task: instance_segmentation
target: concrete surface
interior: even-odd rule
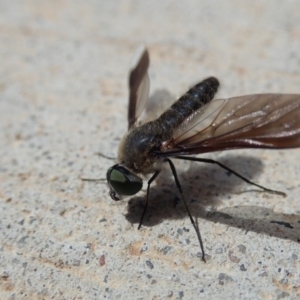
[[[165,171],[152,188],[150,205],[142,230],[138,231],[137,226],[143,207],[144,191],[136,196],[120,202],[111,201],[106,184],[81,182],[81,177],[104,178],[107,169],[114,162],[98,155],[116,156],[118,144],[126,128],[127,90],[127,74],[133,54],[140,44],[147,44],[151,57],[151,91],[165,89],[174,96],[178,96],[194,83],[210,75],[218,77],[222,84],[218,97],[264,92],[300,93],[300,1],[294,1],[163,1],[10,1],[0,0],[0,214],[0,299],[257,299],[299,299],[300,295],[300,211],[299,192],[300,150],[272,151],[234,151],[203,155],[217,159],[260,184],[287,192],[287,198],[255,192],[253,188],[214,166],[185,163],[176,164],[193,216],[197,217],[207,255],[207,264],[201,262],[197,239],[183,206],[176,195],[176,189],[169,171]]]

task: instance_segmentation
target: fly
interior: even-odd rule
[[[145,49],[139,59],[137,65],[130,71],[129,82],[128,131],[119,145],[118,158],[119,163],[109,168],[107,172],[107,181],[110,188],[110,195],[112,199],[117,201],[124,197],[134,195],[141,190],[143,184],[142,175],[153,174],[148,183],[144,210],[142,214],[138,228],[140,229],[148,204],[151,184],[161,172],[162,165],[167,163],[171,170],[176,184],[191,222],[196,232],[202,253],[202,259],[205,263],[205,254],[200,232],[190,212],[180,184],[174,164],[170,158],[215,164],[228,171],[250,184],[260,188],[264,191],[284,196],[283,192],[272,190],[264,187],[251,181],[219,162],[211,159],[185,156],[225,150],[248,148],[267,148],[271,149],[294,148],[300,146],[300,95],[294,94],[258,94],[222,99],[212,100],[219,87],[219,81],[214,77],[210,77],[195,85],[157,118],[145,121],[149,89],[149,78],[148,74],[149,60],[149,52]]]

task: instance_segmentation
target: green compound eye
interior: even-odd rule
[[[137,193],[141,190],[143,184],[142,179],[125,168],[121,165],[118,164],[108,169],[107,174],[107,180],[111,190],[110,194],[113,200],[120,200],[119,196],[128,196],[133,195]]]

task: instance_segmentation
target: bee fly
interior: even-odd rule
[[[140,175],[153,174],[148,183],[145,206],[139,224],[140,229],[147,208],[151,184],[157,177],[161,171],[162,164],[167,163],[170,167],[178,189],[191,222],[197,234],[202,253],[202,260],[205,261],[205,254],[200,232],[194,221],[189,209],[180,184],[174,164],[170,158],[215,164],[228,171],[246,182],[259,188],[266,192],[283,195],[284,193],[266,188],[251,181],[219,162],[211,159],[184,156],[223,150],[247,148],[292,148],[300,146],[300,95],[286,94],[263,94],[249,95],[225,99],[212,100],[219,86],[219,82],[215,77],[210,77],[197,84],[181,97],[156,119],[144,121],[149,91],[149,79],[148,75],[149,57],[147,50],[144,50],[137,64],[130,72],[129,83],[128,131],[119,145],[118,160],[120,162],[107,170],[107,181],[110,188],[110,195],[112,199],[118,201],[124,196],[130,196],[140,192],[143,182]]]

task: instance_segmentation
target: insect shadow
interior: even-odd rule
[[[225,170],[221,171],[218,166],[206,164],[192,163],[187,171],[178,172],[183,190],[186,195],[194,217],[205,217],[204,208],[207,206],[217,206],[222,202],[226,201],[226,196],[230,198],[234,196],[234,193],[248,192],[247,185],[241,180]],[[170,172],[167,167],[156,180],[156,185],[152,187],[151,192],[148,211],[143,226],[153,226],[168,218],[186,218],[185,208],[179,203],[181,202],[177,195],[177,191]],[[239,172],[240,170],[247,169],[248,173],[247,175],[250,180],[258,174],[262,172],[263,166],[261,160],[253,157],[240,155],[241,156],[229,156],[219,159],[220,162],[230,166]],[[128,203],[128,212],[126,216],[131,223],[138,223],[140,220],[140,212],[144,210],[145,200],[144,195],[131,198]],[[243,185],[243,190],[238,192],[237,185]],[[223,195],[221,202],[219,195]],[[173,189],[169,188],[174,185]],[[249,191],[254,191],[254,188]]]
[[[245,230],[245,235],[250,231],[282,239],[286,239],[300,243],[299,231],[300,233],[300,215],[295,214],[291,215],[275,212],[271,209],[259,206],[239,205],[240,206],[227,207],[217,211],[207,212],[203,218],[204,219],[212,222],[219,223]]]
[[[299,234],[300,228],[300,215],[289,215],[280,213],[276,213],[271,209],[258,206],[240,205],[232,207],[227,207],[217,210],[214,208],[241,193],[254,193],[261,192],[260,190],[247,186],[243,181],[226,171],[220,171],[218,166],[203,164],[198,164],[192,163],[187,171],[178,172],[183,190],[187,197],[191,213],[196,218],[200,218],[211,222],[223,224],[245,230],[245,234],[249,231],[276,237],[283,239],[288,239],[296,242],[300,242]],[[148,209],[142,226],[151,227],[170,219],[181,219],[186,218],[186,211],[177,193],[175,184],[172,180],[172,176],[171,172],[165,171],[156,179],[156,185],[152,187]],[[243,155],[230,155],[217,160],[241,173],[247,169],[247,176],[250,180],[263,171],[263,163],[259,158]],[[128,210],[125,216],[128,221],[133,224],[138,224],[145,205],[145,198],[143,194],[140,196],[132,197],[128,202]],[[274,197],[274,202],[277,196],[264,193],[264,197]]]

